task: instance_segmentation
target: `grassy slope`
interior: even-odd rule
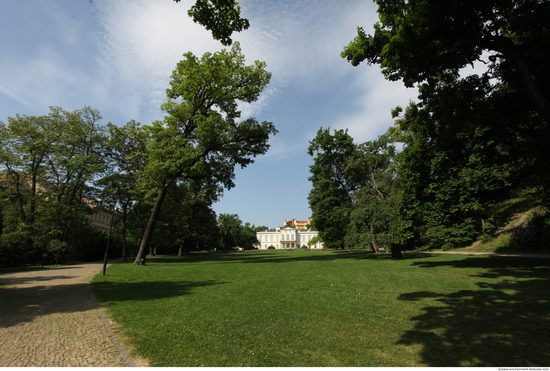
[[[510,244],[512,235],[515,229],[520,227],[531,219],[536,211],[540,208],[539,202],[532,198],[515,198],[500,203],[494,206],[493,210],[495,221],[495,227],[487,233],[487,236],[480,236],[479,240],[468,246],[455,248],[451,251],[466,252],[486,252],[509,253],[526,253],[526,251],[518,250]],[[550,250],[538,250],[534,251],[529,251],[529,253],[543,254],[550,254]]]
[[[108,312],[131,340],[137,353],[149,360],[151,366],[514,366],[542,366],[550,364],[550,350],[544,344],[550,331],[549,297],[550,261],[497,257],[472,257],[407,253],[403,261],[393,261],[385,254],[308,251],[293,251],[193,254],[184,258],[158,257],[151,259],[148,267],[135,267],[130,264],[116,264],[110,267],[106,276],[97,275],[92,282],[94,293],[108,307]]]

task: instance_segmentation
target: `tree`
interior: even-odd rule
[[[398,240],[396,211],[395,204],[398,194],[395,170],[396,154],[394,145],[388,135],[384,135],[373,141],[367,142],[359,146],[354,154],[348,161],[346,168],[346,172],[351,181],[355,184],[357,189],[355,193],[356,201],[350,216],[350,224],[346,238],[346,245],[350,248],[358,246],[366,247],[370,244],[374,252],[378,252],[379,246],[382,245],[386,247],[386,251],[397,249],[399,245]]]
[[[356,66],[364,61],[380,65],[386,78],[393,81],[402,79],[407,87],[419,84],[419,103],[411,104],[397,124],[404,146],[397,175],[402,189],[398,202],[401,224],[401,234],[411,239],[416,235],[423,243],[446,248],[471,242],[488,218],[487,211],[490,204],[522,185],[537,186],[540,194],[550,203],[550,181],[547,157],[550,153],[546,143],[550,138],[549,91],[549,51],[540,42],[550,37],[550,2],[534,0],[460,0],[450,4],[429,0],[396,1],[377,0],[380,22],[375,25],[374,35],[367,35],[361,27],[357,37],[340,54]],[[487,63],[487,72],[461,79],[458,74],[462,68],[477,61]],[[482,61],[483,51],[490,53],[489,62]]]
[[[420,82],[435,82],[448,73],[456,77],[460,69],[481,59],[482,51],[495,53],[490,58],[493,78],[502,84],[502,90],[519,97],[523,94],[528,96],[533,110],[550,123],[549,76],[547,70],[549,51],[541,42],[550,38],[550,2],[538,0],[463,0],[446,3],[435,0],[376,0],[380,22],[374,25],[375,35],[367,35],[362,28],[358,28],[358,35],[340,54],[355,66],[363,62],[380,64],[383,74],[391,81],[402,79],[408,87]]]
[[[191,53],[184,54],[184,59],[178,63],[167,90],[168,102],[161,106],[168,115],[163,122],[154,122],[151,128],[153,139],[149,147],[149,161],[145,170],[150,178],[154,181],[158,193],[134,264],[140,264],[143,255],[150,242],[163,200],[169,188],[177,181],[187,179],[212,178],[228,189],[233,187],[234,167],[238,164],[243,168],[254,161],[253,157],[264,154],[269,147],[267,143],[269,136],[278,133],[271,122],[258,123],[253,117],[238,123],[241,113],[238,108],[237,101],[250,103],[256,100],[269,81],[271,74],[265,70],[265,63],[257,61],[252,65],[246,66],[238,42],[229,51],[225,50],[212,54],[207,52],[200,60]]]
[[[100,125],[101,117],[98,111],[89,107],[71,112],[65,111],[58,107],[50,107],[51,113],[46,116],[24,116],[8,117],[8,126],[2,125],[2,149],[0,157],[5,170],[6,180],[11,180],[9,187],[14,193],[20,215],[20,220],[33,245],[35,238],[55,238],[65,241],[68,231],[75,222],[82,222],[87,209],[84,205],[84,198],[92,193],[91,184],[95,177],[104,170],[105,135],[103,126]],[[36,223],[42,223],[39,228]]]
[[[314,228],[318,230],[320,237],[328,248],[337,248],[344,245],[344,240],[347,230],[351,209],[355,200],[355,184],[350,182],[345,172],[348,160],[352,157],[356,149],[352,138],[343,130],[335,130],[334,135],[330,135],[330,128],[325,129],[321,128],[314,139],[310,143],[308,150],[309,156],[315,156],[314,164],[310,166],[311,177],[308,179],[313,183],[313,187],[308,196],[309,203],[312,213]]]
[[[134,120],[121,127],[108,123],[108,129],[109,135],[107,156],[108,166],[106,174],[96,184],[102,188],[101,200],[108,203],[116,203],[120,206],[122,226],[121,230],[122,252],[122,259],[126,262],[128,218],[131,207],[147,193],[139,189],[138,185],[148,159],[147,146],[150,136],[150,131]]]
[[[540,166],[533,158],[533,148],[542,148],[535,142],[548,137],[547,126],[525,118],[521,108],[510,113],[506,108],[515,105],[510,95],[490,95],[491,88],[485,78],[472,77],[440,84],[433,88],[427,85],[420,87],[421,104],[411,104],[397,123],[405,147],[401,154],[398,174],[402,190],[400,205],[401,214],[411,227],[414,220],[424,243],[445,249],[470,243],[482,229],[486,221],[492,217],[487,212],[492,204],[509,196],[510,192],[524,184],[532,184]]]
[[[221,240],[221,244],[224,250],[232,249],[236,247],[240,247],[239,245],[242,239],[242,222],[239,218],[237,214],[220,214],[218,218],[218,223],[220,232]]]
[[[223,45],[227,46],[232,44],[231,33],[249,29],[249,20],[240,17],[240,8],[237,2],[233,0],[196,0],[195,4],[188,10],[188,15],[193,18],[194,22],[202,25],[208,30],[212,31],[213,38],[220,41]],[[173,0],[177,3],[181,0]]]

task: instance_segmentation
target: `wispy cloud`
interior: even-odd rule
[[[118,106],[129,119],[138,117],[144,122],[163,118],[159,106],[166,101],[165,90],[168,86],[171,73],[184,53],[191,51],[196,55],[201,56],[206,52],[220,50],[222,45],[212,39],[210,33],[200,26],[193,23],[186,13],[190,6],[189,1],[180,3],[162,0],[109,1],[105,0],[97,0],[102,31],[99,40],[100,45],[97,60],[99,71],[94,84],[94,90],[97,98],[114,109]]]

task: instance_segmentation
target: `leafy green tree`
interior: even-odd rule
[[[215,40],[219,40],[223,45],[227,46],[232,44],[231,36],[233,32],[239,32],[249,28],[249,20],[240,17],[240,7],[235,0],[196,0],[195,4],[188,10],[188,15],[193,18],[194,22],[202,25],[208,30],[212,31],[212,35]],[[173,0],[177,3],[181,0]]]
[[[246,250],[254,249],[255,245],[259,243],[256,233],[256,227],[247,222],[243,225],[241,235],[241,246]]]
[[[236,247],[243,247],[239,246],[242,240],[242,222],[239,218],[237,214],[220,214],[218,218],[218,222],[220,233],[221,240],[221,244],[224,250],[228,250],[232,249]]]
[[[378,252],[379,246],[383,245],[387,250],[399,248],[399,237],[397,230],[396,206],[395,202],[398,196],[398,189],[395,177],[395,167],[396,155],[395,148],[388,135],[383,135],[376,140],[359,145],[353,157],[348,160],[346,171],[350,180],[356,184],[355,203],[350,216],[350,224],[346,238],[346,244],[350,249],[359,246],[366,247],[371,244],[373,251]]]
[[[524,184],[531,184],[539,166],[533,157],[533,148],[541,148],[537,141],[548,136],[547,126],[532,120],[526,120],[524,113],[519,109],[512,113],[505,108],[514,104],[512,97],[505,95],[490,96],[491,85],[483,78],[473,76],[468,78],[440,84],[433,88],[425,84],[420,90],[421,103],[409,105],[402,119],[397,120],[405,146],[400,158],[399,177],[403,192],[400,204],[401,213],[411,228],[414,223],[420,231],[423,243],[447,249],[469,243],[481,232],[483,224],[492,217],[488,212],[492,204],[509,196],[510,192]]]
[[[147,145],[150,139],[150,131],[133,120],[120,127],[108,123],[109,136],[107,144],[107,156],[108,166],[105,176],[98,180],[97,184],[102,190],[100,198],[108,204],[116,202],[120,209],[122,256],[122,260],[126,260],[128,240],[127,242],[128,219],[130,210],[146,193],[138,187],[148,158]],[[136,217],[140,213],[135,213],[130,215]]]
[[[355,197],[356,185],[350,181],[346,171],[347,162],[353,155],[356,149],[352,138],[343,130],[335,130],[334,135],[330,135],[330,128],[324,129],[320,128],[314,139],[310,143],[308,150],[309,155],[314,156],[314,164],[310,166],[311,177],[308,179],[313,183],[313,187],[308,196],[309,203],[312,213],[314,228],[319,231],[319,235],[327,248],[337,248],[344,245],[344,240],[349,224],[351,211]]]
[[[460,69],[481,59],[483,51],[492,52],[491,63],[492,77],[501,83],[506,83],[501,87],[521,100],[523,95],[528,96],[532,109],[550,123],[550,105],[547,67],[550,48],[544,47],[542,41],[550,39],[550,2],[537,0],[462,0],[449,3],[433,0],[376,0],[380,21],[374,25],[374,35],[367,35],[362,28],[358,28],[358,35],[344,50],[341,55],[349,60],[354,66],[364,62],[381,65],[384,76],[393,81],[402,79],[407,87],[416,83],[437,81],[443,76],[449,74],[457,76]]]
[[[69,231],[77,225],[85,222],[85,216],[88,211],[85,200],[94,193],[90,183],[105,169],[105,136],[99,112],[88,107],[71,112],[65,111],[58,107],[50,107],[50,114],[43,116],[24,116],[8,117],[8,126],[2,124],[0,133],[2,144],[0,159],[4,168],[3,177],[7,197],[2,204],[4,223],[4,227],[9,226],[5,233],[22,232],[30,247],[46,248],[53,239],[59,240],[61,244],[75,242],[70,240]]]
[[[448,4],[430,0],[399,1],[377,0],[380,22],[375,25],[374,35],[368,35],[359,27],[357,37],[341,52],[354,66],[363,62],[379,64],[386,78],[393,81],[402,79],[407,87],[419,84],[420,102],[409,106],[403,118],[397,121],[404,149],[400,157],[398,177],[402,189],[399,201],[401,236],[414,237],[435,247],[449,248],[471,242],[490,216],[486,214],[491,204],[522,185],[540,186],[539,194],[550,200],[550,177],[546,157],[550,154],[546,143],[550,138],[549,91],[547,87],[550,81],[548,48],[541,47],[541,41],[549,38],[550,3],[546,1],[514,0],[462,0]],[[491,52],[485,73],[460,79],[458,74],[462,68],[482,59],[482,52]]]
[[[277,133],[272,123],[264,122],[260,124],[252,117],[237,124],[241,114],[238,108],[237,101],[250,103],[256,100],[269,81],[271,74],[265,70],[265,63],[257,61],[252,65],[246,66],[238,42],[229,51],[225,50],[213,54],[207,53],[200,59],[188,52],[178,64],[172,75],[170,86],[167,90],[168,102],[161,107],[168,115],[163,122],[154,122],[152,128],[153,139],[149,147],[149,161],[146,167],[147,176],[154,182],[158,193],[134,264],[140,264],[144,252],[149,245],[156,222],[160,214],[160,208],[169,188],[179,180],[205,178],[214,179],[226,188],[233,188],[234,168],[237,164],[244,167],[253,162],[253,157],[264,154],[269,147],[267,143],[269,136]]]

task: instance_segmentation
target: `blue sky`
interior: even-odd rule
[[[313,158],[307,154],[308,143],[320,128],[347,129],[356,142],[371,140],[384,133],[393,122],[389,110],[398,105],[404,106],[417,97],[416,89],[406,89],[401,82],[385,81],[379,67],[364,65],[354,67],[340,57],[340,51],[355,37],[357,25],[370,32],[377,19],[376,5],[368,0],[293,0],[285,1],[241,0],[242,15],[250,20],[251,28],[234,36],[240,44],[248,63],[262,59],[273,74],[271,82],[257,102],[242,106],[243,118],[254,117],[259,121],[272,121],[280,132],[270,140],[270,151],[244,170],[236,169],[235,188],[224,193],[223,199],[214,205],[215,212],[237,214],[243,222],[274,227],[282,224],[284,219],[306,220],[311,214],[307,199],[311,186],[308,177]],[[49,114],[48,106],[59,106],[69,111],[88,105],[99,110],[105,122],[122,125],[133,119],[145,125],[164,117],[158,106],[163,103],[171,72],[184,53],[190,51],[199,56],[208,51],[215,52],[224,47],[212,39],[210,33],[192,22],[186,12],[195,1],[186,0],[176,3],[169,0],[4,0],[0,4],[0,42],[3,51],[0,60],[0,120],[6,122],[8,117],[16,114],[37,115]]]

